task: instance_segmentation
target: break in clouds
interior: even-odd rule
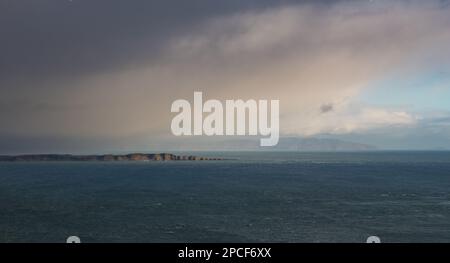
[[[69,138],[74,141],[96,141],[103,146],[113,148],[121,144],[150,146],[162,140],[170,140],[171,104],[176,99],[192,99],[194,91],[202,91],[206,99],[280,99],[280,131],[282,136],[314,136],[324,134],[339,135],[380,133],[392,127],[396,130],[421,129],[424,120],[429,121],[426,113],[415,111],[413,105],[373,105],[358,100],[371,84],[387,76],[409,77],[431,71],[448,71],[450,62],[450,9],[445,1],[305,1],[295,4],[252,3],[244,6],[222,6],[217,10],[209,4],[203,14],[199,7],[195,16],[183,15],[177,4],[165,8],[174,11],[151,20],[137,3],[105,4],[104,9],[90,9],[89,1],[74,1],[60,5],[47,1],[41,6],[24,4],[10,8],[11,12],[21,9],[25,15],[29,12],[48,12],[45,23],[37,23],[41,28],[33,28],[40,16],[23,17],[19,25],[1,26],[2,37],[8,40],[3,50],[8,52],[9,65],[1,64],[0,113],[2,143],[11,137],[24,138]],[[41,47],[50,58],[32,54],[29,61],[21,55],[14,65],[14,42],[27,43],[35,53],[40,51],[41,39],[39,33],[52,35],[57,45],[53,50]],[[51,15],[58,10],[70,14],[69,18],[79,22],[78,28],[73,21],[53,21]],[[59,22],[61,28],[67,22],[72,33],[55,26]],[[409,90],[407,86],[393,86],[392,89]],[[120,9],[121,5],[135,6],[131,11],[126,8]],[[103,15],[107,20],[110,24],[100,21]],[[156,5],[151,13],[156,16]],[[132,19],[128,28],[126,19]],[[113,33],[100,30],[118,30]],[[122,12],[130,12],[126,17]],[[98,16],[98,20],[88,18]],[[83,14],[88,17],[84,22]]]

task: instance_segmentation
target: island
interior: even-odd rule
[[[200,161],[217,160],[221,160],[221,158],[215,158],[203,157],[188,155],[178,155],[167,153],[157,153],[153,154],[139,153],[130,153],[132,154],[118,155],[113,154],[95,155],[82,155],[60,154],[40,154],[18,155],[13,156],[7,155],[0,155],[0,162],[28,162],[51,161],[97,161]]]

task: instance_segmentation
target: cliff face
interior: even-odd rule
[[[54,154],[21,155],[15,156],[0,156],[0,161],[8,161],[12,162],[17,161],[175,161],[192,160],[196,161],[211,160],[221,160],[218,158],[212,158],[193,156],[189,156],[177,155],[166,153],[151,154],[135,153],[124,155],[76,155]]]

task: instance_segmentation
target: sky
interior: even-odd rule
[[[178,140],[170,133],[170,124],[174,115],[170,112],[171,103],[178,99],[192,100],[194,91],[202,91],[206,99],[280,99],[280,131],[282,136],[306,138],[322,137],[341,139],[374,145],[381,149],[450,149],[450,2],[441,0],[302,1],[248,0],[211,1],[203,0],[180,1],[56,0],[26,1],[22,0],[0,0],[0,154],[52,152],[77,153],[164,149]]]

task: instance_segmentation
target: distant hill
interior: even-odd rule
[[[260,137],[254,137],[235,137],[231,138],[217,137],[178,138],[175,140],[168,142],[164,142],[164,145],[153,145],[149,148],[156,149],[165,149],[171,151],[322,151],[326,152],[341,151],[369,151],[378,149],[375,146],[359,143],[334,139],[320,138],[281,137],[278,144],[273,147],[259,147]]]
[[[33,162],[40,161],[84,161],[82,162],[91,161],[180,161],[189,160],[193,161],[214,160],[221,160],[217,158],[210,158],[194,156],[175,155],[166,153],[154,154],[132,153],[133,154],[119,155],[114,155],[110,154],[104,155],[80,155],[58,154],[44,154],[22,155],[8,156],[6,155],[0,156],[0,161],[15,162],[22,162],[29,161]]]
[[[289,137],[287,138],[281,138],[279,144],[274,148],[281,150],[309,151],[365,151],[376,150],[377,148],[371,145],[346,141],[339,140],[335,139],[317,138],[301,138]]]

